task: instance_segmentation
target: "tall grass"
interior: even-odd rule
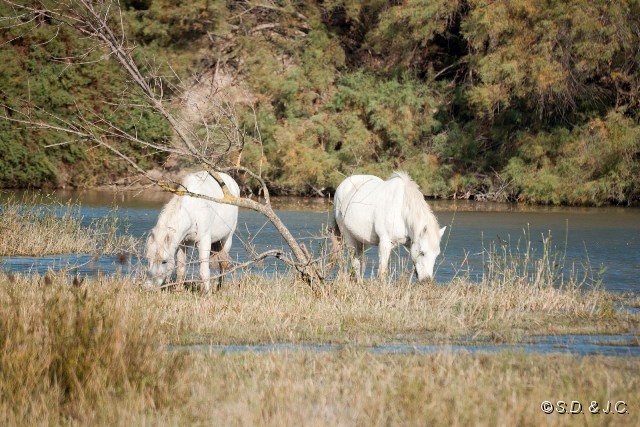
[[[566,250],[568,229],[565,233],[564,248],[560,249],[555,244],[550,232],[540,235],[540,245],[535,245],[532,239],[530,231],[527,227],[523,232],[523,236],[514,242],[510,235],[506,241],[499,238],[483,248],[482,256],[483,266],[482,283],[486,286],[525,286],[537,288],[550,286],[568,288],[579,288],[587,285],[591,288],[598,288],[601,284],[601,279],[598,273],[592,267],[586,254],[584,263],[568,265]]]
[[[234,282],[216,295],[205,297],[189,293],[148,293],[112,278],[100,278],[81,284],[64,275],[48,275],[43,277],[0,275],[0,425],[205,425],[215,423],[239,425],[470,425],[534,425],[600,421],[606,415],[547,416],[539,410],[542,400],[628,401],[630,415],[607,415],[617,425],[637,425],[638,415],[631,404],[640,391],[640,365],[632,358],[547,356],[517,353],[489,354],[447,353],[402,355],[374,354],[353,347],[333,353],[279,353],[214,354],[165,351],[162,347],[188,331],[199,333],[198,325],[204,323],[216,341],[230,340],[231,334],[247,339],[242,333],[285,338],[288,330],[294,339],[300,323],[308,316],[316,329],[335,326],[332,316],[338,317],[343,330],[353,329],[371,333],[389,323],[409,334],[416,332],[398,318],[407,305],[401,301],[414,298],[407,287],[396,294],[391,286],[350,286],[356,290],[315,296],[300,284],[288,283],[275,289],[266,282]],[[438,294],[429,290],[421,311],[430,311],[429,300]],[[299,294],[285,293],[299,285]],[[444,299],[465,300],[448,294]],[[414,309],[405,315],[412,317],[418,312]],[[245,303],[238,296],[250,297]]]
[[[209,299],[189,293],[150,293],[145,298],[144,305],[160,312],[172,341],[183,343],[261,343],[277,341],[292,342],[330,342],[368,344],[393,341],[453,340],[472,337],[497,341],[516,341],[528,335],[545,334],[588,334],[633,332],[640,324],[640,315],[616,310],[616,306],[624,297],[606,292],[598,283],[598,278],[588,266],[579,269],[568,266],[564,252],[556,250],[549,236],[545,236],[540,245],[534,245],[527,234],[524,240],[512,245],[508,242],[485,248],[480,280],[471,280],[471,274],[462,272],[449,284],[417,283],[411,281],[411,265],[402,262],[396,267],[402,271],[391,273],[387,280],[370,279],[359,285],[350,278],[348,263],[344,257],[331,258],[329,245],[319,245],[318,252],[322,254],[320,268],[327,276],[338,270],[317,293],[312,292],[291,273],[266,276],[257,274],[240,274],[228,281],[222,290]]]
[[[393,341],[414,342],[457,339],[470,336],[498,341],[513,341],[528,335],[576,333],[619,333],[632,331],[640,325],[640,316],[614,310],[616,297],[601,290],[584,291],[574,288],[507,286],[485,286],[460,279],[446,286],[432,284],[418,285],[408,282],[397,284],[373,281],[359,285],[347,280],[334,280],[318,297],[294,277],[267,278],[258,276],[245,276],[226,284],[221,291],[210,298],[204,298],[185,292],[179,294],[165,293],[149,294],[143,304],[160,312],[167,332],[175,342],[190,343],[334,342],[366,345]]]
[[[83,226],[79,207],[70,204],[64,205],[44,205],[36,203],[36,199],[26,199],[19,200],[9,199],[0,204],[0,256],[41,256],[55,254],[82,253],[91,254],[97,253],[104,254],[111,254],[130,250],[135,244],[135,240],[130,236],[118,232],[119,222],[117,215],[111,215],[93,222],[87,226]]]
[[[162,336],[154,323],[158,320],[154,312],[136,310],[130,294],[110,282],[98,280],[87,286],[62,275],[43,277],[3,276],[0,288],[0,394],[2,398],[0,418],[8,421],[25,419],[60,422],[73,419],[86,420],[91,418],[97,409],[95,406],[99,401],[137,399],[133,404],[159,407],[169,401],[172,395],[174,369],[180,362],[180,356],[159,353],[158,349],[162,342]]]
[[[600,402],[624,400],[630,406],[640,390],[640,364],[632,358],[552,356],[524,354],[489,354],[448,353],[401,355],[383,355],[348,349],[335,353],[267,353],[196,355],[193,363],[199,369],[189,373],[194,392],[186,404],[172,412],[173,423],[208,424],[213,420],[221,424],[290,426],[311,425],[366,426],[412,425],[457,426],[486,426],[595,425],[606,424],[636,426],[640,420],[640,414],[629,406],[628,415],[601,414],[595,416],[588,412],[589,402],[596,400]],[[581,400],[585,413],[577,415],[543,414],[539,406],[543,400]],[[151,413],[146,419],[147,423],[161,422],[163,417]]]
[[[283,425],[316,424],[437,424],[462,425],[478,421],[490,424],[540,424],[539,404],[542,399],[630,399],[640,390],[637,361],[631,359],[510,354],[491,355],[445,354],[399,356],[370,354],[355,347],[333,354],[299,353],[213,355],[164,351],[165,345],[191,342],[240,343],[285,341],[338,342],[357,345],[390,342],[420,342],[474,335],[496,339],[514,339],[524,334],[557,333],[628,332],[638,328],[640,316],[611,311],[612,296],[600,290],[584,292],[568,287],[484,286],[459,280],[447,286],[368,282],[361,286],[340,277],[319,295],[292,276],[271,278],[247,276],[229,281],[221,291],[207,297],[193,292],[145,292],[127,277],[99,277],[83,281],[61,273],[38,276],[0,274],[0,424],[83,424],[207,424],[213,421],[236,424]],[[632,425],[637,418],[622,416],[615,421]]]

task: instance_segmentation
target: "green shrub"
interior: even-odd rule
[[[520,199],[536,203],[571,204],[601,204],[609,202],[618,203],[640,199],[640,167],[637,156],[640,151],[640,125],[620,112],[612,111],[604,119],[596,118],[586,124],[571,131],[564,129],[556,129],[551,133],[542,132],[536,135],[520,135],[519,140],[518,156],[511,159],[505,170],[508,177],[513,180],[515,191]]]

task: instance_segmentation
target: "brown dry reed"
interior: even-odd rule
[[[178,355],[160,353],[161,337],[153,311],[138,311],[130,294],[112,281],[98,280],[82,285],[65,275],[49,275],[45,277],[3,276],[0,292],[0,419],[12,423],[30,422],[57,423],[72,419],[85,419],[99,402],[125,401],[133,395],[134,403],[152,407],[160,407],[170,398],[175,366],[180,364]]]
[[[401,301],[416,298],[407,288],[393,292],[391,286],[371,284],[314,297],[301,283],[233,282],[216,294],[204,297],[194,293],[146,292],[115,278],[96,278],[76,287],[69,276],[48,274],[48,282],[41,277],[0,275],[0,425],[171,425],[223,423],[233,425],[478,425],[567,425],[577,420],[586,425],[602,422],[604,415],[546,416],[539,409],[542,400],[626,400],[631,414],[607,416],[618,425],[637,425],[638,415],[631,403],[640,390],[640,365],[636,358],[549,356],[514,353],[489,354],[449,353],[398,355],[372,353],[355,345],[333,353],[293,352],[230,354],[167,351],[165,346],[188,332],[198,337],[207,330],[212,341],[223,342],[272,334],[275,340],[303,335],[343,338],[351,335],[332,328],[350,318],[352,331],[377,336],[370,324],[396,332],[402,329],[412,337],[419,322],[402,320],[399,313],[412,306]],[[464,295],[447,293],[441,301],[431,289],[415,300],[429,305],[422,311],[431,311],[438,303]],[[299,325],[308,317],[329,326],[321,335]],[[341,313],[335,307],[342,304],[360,306]],[[272,304],[252,317],[247,312]],[[484,314],[476,312],[476,322],[484,322]],[[263,315],[263,326],[253,324]],[[481,298],[474,298],[471,304],[477,307]],[[413,307],[406,315],[410,317],[417,313]],[[330,316],[342,318],[337,323]],[[485,308],[495,307],[492,301]]]
[[[119,217],[114,213],[83,227],[79,206],[70,204],[63,205],[38,203],[37,199],[28,197],[20,200],[10,198],[0,203],[0,256],[40,256],[58,254],[113,254],[132,251],[137,245],[136,240],[125,233],[119,233]]]

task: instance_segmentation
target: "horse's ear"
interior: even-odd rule
[[[440,237],[442,237],[443,236],[445,231],[446,231],[447,226],[443,226],[445,227],[440,228]]]

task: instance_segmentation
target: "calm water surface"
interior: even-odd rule
[[[640,291],[640,208],[566,208],[524,207],[485,203],[439,201],[431,203],[441,225],[450,225],[442,243],[443,255],[439,260],[436,278],[438,282],[447,282],[457,275],[468,274],[473,278],[478,278],[482,271],[482,250],[492,244],[515,247],[520,239],[522,245],[525,234],[529,236],[536,250],[540,251],[542,236],[551,233],[553,243],[561,253],[566,253],[565,265],[582,267],[587,261],[592,268],[600,272],[605,288],[615,291]],[[141,237],[154,226],[160,209],[167,199],[166,195],[159,193],[115,193],[94,191],[81,193],[55,192],[42,203],[78,202],[82,205],[81,214],[85,223],[112,214],[114,207],[129,225],[128,232]],[[330,205],[327,201],[289,198],[274,201],[278,214],[294,235],[314,247],[324,241],[318,238],[328,222]],[[253,245],[258,251],[285,246],[283,241],[273,226],[258,213],[242,210],[239,216],[239,224],[231,254],[238,261],[246,260],[246,245]],[[50,256],[36,259],[27,257],[0,258],[0,268],[12,271],[47,271],[50,267],[57,268],[86,263],[91,257]],[[96,263],[91,263],[80,268],[81,272],[91,274],[136,268],[119,265],[114,258],[105,257]],[[405,250],[399,247],[393,262],[396,269],[411,268]],[[367,251],[367,274],[375,274],[376,248]],[[260,270],[270,273],[282,267],[268,261]],[[0,198],[6,197],[12,193],[1,193]]]
[[[561,335],[557,336],[538,336],[523,342],[507,344],[494,344],[473,342],[472,340],[452,343],[415,344],[398,343],[365,347],[355,346],[351,348],[372,352],[376,354],[425,354],[441,352],[458,352],[481,353],[511,352],[516,351],[527,353],[558,354],[569,354],[581,356],[594,355],[640,357],[640,349],[637,336],[629,335]],[[351,347],[337,344],[270,343],[253,345],[194,345],[168,346],[166,350],[175,351],[192,351],[210,353],[248,353],[291,352],[335,352]]]

